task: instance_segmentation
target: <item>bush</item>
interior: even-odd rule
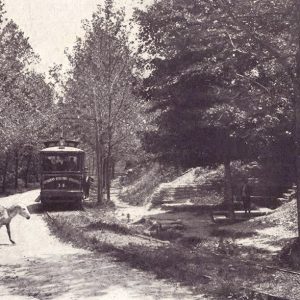
[[[296,239],[292,239],[282,250],[278,257],[280,262],[284,265],[286,265],[288,266],[299,270],[300,268],[300,255],[299,257],[300,249],[300,243],[297,237]]]
[[[161,182],[165,182],[173,178],[177,175],[177,171],[173,168],[168,168],[162,166],[156,163],[141,169],[135,170],[134,171],[136,174],[130,175],[137,178],[135,180],[131,185],[123,187],[119,195],[122,201],[128,202],[133,205],[137,205],[144,204],[155,189]],[[135,175],[139,174],[139,176]]]

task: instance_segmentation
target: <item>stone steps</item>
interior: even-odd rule
[[[186,202],[196,202],[200,200],[203,196],[203,192],[207,189],[211,189],[211,186],[207,185],[193,184],[179,184],[174,187],[174,183],[170,184],[166,183],[161,185],[159,189],[152,195],[151,200],[152,204],[157,205],[161,205],[168,210],[170,207],[174,207],[180,205],[186,205]]]
[[[161,205],[165,209],[177,209],[182,208],[182,209],[190,207],[194,205],[197,206],[201,205],[196,203],[202,203],[203,206],[209,206],[217,203],[210,203],[208,200],[210,194],[213,195],[213,187],[210,185],[193,184],[189,183],[185,184],[179,183],[175,186],[173,181],[173,183],[167,183],[161,184],[158,190],[153,194],[151,198],[151,202],[154,206],[157,205]],[[284,203],[290,201],[295,195],[295,187],[292,187],[285,192],[276,202],[276,197],[267,196],[261,195],[252,195],[252,201],[258,206],[265,205],[267,206],[273,203],[279,202]],[[260,215],[260,213],[255,213],[251,215],[253,216]],[[242,208],[242,203],[238,203],[240,204],[238,209]],[[217,197],[214,201],[218,201]]]
[[[251,214],[245,214],[245,212],[243,211],[235,211],[234,213],[235,221],[243,221],[251,219],[249,218],[264,216],[270,213],[271,213],[272,210],[268,211],[254,210],[249,213]],[[228,211],[215,211],[211,214],[212,220],[216,223],[225,223],[229,221]]]
[[[290,201],[296,196],[296,188],[294,185],[293,188],[288,189],[285,193],[282,194],[282,197],[276,199],[282,204]]]
[[[251,210],[250,216],[251,215],[253,217],[262,216],[266,215],[271,212],[266,211],[256,210]],[[213,214],[216,215],[227,215],[228,213],[228,211],[214,211]],[[245,214],[245,212],[241,210],[242,211],[234,211],[235,216],[244,216]]]

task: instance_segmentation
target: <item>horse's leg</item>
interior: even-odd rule
[[[9,222],[8,224],[6,224],[7,231],[9,238],[9,239],[11,242],[11,243],[15,244],[15,242],[11,239],[10,224]]]

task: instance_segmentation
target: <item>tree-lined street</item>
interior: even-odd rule
[[[204,299],[199,295],[194,295],[191,289],[182,287],[170,281],[155,279],[154,275],[134,269],[123,263],[117,262],[107,255],[94,253],[74,247],[70,244],[63,243],[50,233],[42,213],[33,213],[41,209],[35,200],[40,191],[36,190],[1,199],[1,205],[9,206],[15,203],[27,205],[32,212],[30,221],[18,216],[13,219],[11,226],[12,235],[17,245],[11,245],[3,228],[1,229],[0,242],[0,299],[7,299],[21,300],[32,299],[135,299]]]
[[[203,299],[195,292],[209,282],[208,289],[216,287],[215,297],[254,300],[258,297],[255,293],[248,297],[247,290],[256,287],[282,295],[284,290],[293,300],[300,263],[300,160],[300,0],[165,0],[140,2],[128,0],[123,3],[112,0],[87,1],[83,14],[69,6],[83,7],[77,0],[45,1],[53,27],[42,20],[45,11],[36,0],[29,0],[23,13],[40,17],[29,22],[33,26],[24,26],[24,20],[20,15],[11,20],[4,1],[0,0],[0,205],[5,207],[14,202],[25,204],[33,214],[30,222],[17,216],[12,223],[12,234],[18,245],[12,247],[0,231],[0,298],[57,299]],[[37,71],[45,64],[45,48],[55,27],[59,38],[49,45],[49,58],[63,45],[54,45],[66,33],[64,57],[52,62],[44,72]],[[53,201],[64,202],[73,201],[83,210],[59,211],[53,223],[45,222],[45,209],[51,209]],[[241,261],[245,257],[274,264],[275,268],[254,276],[259,265],[247,269]],[[71,35],[70,27],[89,11],[93,11],[81,24],[81,35],[76,24]],[[118,262],[103,253],[103,249],[111,251],[128,264]],[[175,284],[156,278],[150,271],[160,276],[177,280]],[[274,277],[278,282],[279,289],[270,283]],[[184,289],[177,282],[186,282],[190,286]],[[149,273],[129,267],[129,263]],[[286,285],[284,273],[291,277]],[[155,241],[163,247],[152,248]],[[75,42],[69,47],[72,33]],[[8,11],[14,6],[7,1]],[[278,268],[283,266],[288,269],[282,272]],[[62,242],[49,232],[55,232]]]

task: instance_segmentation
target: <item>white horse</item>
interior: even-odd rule
[[[11,220],[18,214],[22,216],[27,219],[30,219],[30,214],[26,206],[18,205],[12,205],[11,207],[7,208],[4,207],[0,205],[0,228],[4,225],[6,226],[9,239],[11,242],[11,243],[15,244],[15,242],[11,239],[10,224]]]

